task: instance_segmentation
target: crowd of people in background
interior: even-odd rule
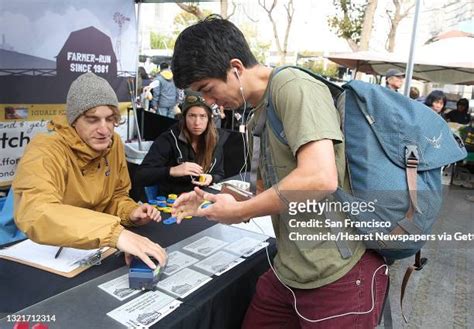
[[[471,116],[469,112],[469,100],[466,98],[460,98],[456,104],[456,108],[449,111],[447,111],[447,104],[448,100],[446,94],[440,90],[432,90],[426,97],[422,97],[420,91],[417,87],[410,87],[409,96],[411,99],[423,102],[428,107],[443,117],[447,121],[462,124],[469,124],[471,121]],[[390,69],[386,71],[385,79],[387,88],[392,90],[398,93],[404,81],[405,74],[397,69]]]
[[[180,120],[182,116],[183,103],[186,96],[191,95],[199,95],[189,90],[178,89],[174,85],[172,71],[168,62],[163,62],[157,67],[158,72],[153,79],[152,72],[148,73],[145,66],[140,66],[138,70],[137,84],[138,88],[138,105],[148,111],[156,113],[160,115]],[[233,130],[239,130],[239,127],[245,123],[248,118],[250,111],[242,107],[236,110],[228,110],[221,106],[213,106],[211,109],[212,119],[216,128],[223,128]]]
[[[169,63],[164,62],[159,65],[159,72],[153,80],[142,65],[139,67],[138,76],[138,91],[140,95],[140,105],[145,109],[170,118],[180,119],[184,99],[187,94],[194,94],[187,90],[182,90],[175,87],[173,80],[173,75]],[[409,98],[422,102],[449,122],[455,122],[461,124],[469,124],[471,120],[469,112],[469,99],[463,98],[457,100],[456,109],[449,109],[446,107],[447,103],[447,97],[443,91],[439,90],[434,90],[426,96],[422,96],[420,91],[416,86],[410,87]],[[234,130],[238,130],[240,125],[244,124],[248,118],[249,110],[242,108],[232,111],[217,106],[211,110],[211,115],[216,128],[222,128]],[[386,87],[396,92],[400,92],[400,89],[404,82],[405,77],[405,73],[396,68],[388,69],[385,75],[385,81]]]
[[[456,103],[456,108],[448,110],[447,107],[448,99],[446,94],[441,90],[432,90],[424,99],[422,96],[418,88],[411,86],[409,93],[409,98],[422,102],[428,107],[439,115],[448,122],[452,122],[462,125],[461,128],[457,127],[456,131],[464,141],[464,144],[468,152],[474,151],[474,143],[472,139],[474,135],[474,129],[472,125],[473,120],[469,108],[469,100],[466,98],[460,98]],[[386,71],[385,79],[387,88],[396,92],[398,92],[404,82],[405,74],[397,69],[390,69]],[[474,195],[467,195],[466,198],[469,201],[474,202]]]

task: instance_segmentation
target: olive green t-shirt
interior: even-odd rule
[[[259,174],[263,179],[267,190],[274,183],[270,176],[274,175],[273,180],[280,181],[298,166],[296,158],[298,149],[309,142],[329,139],[333,141],[339,186],[344,186],[346,172],[343,136],[340,127],[340,120],[329,91],[325,85],[298,69],[288,68],[278,73],[271,82],[271,94],[276,114],[282,122],[288,145],[281,143],[269,126],[267,117],[266,126],[262,135],[259,165]],[[295,239],[295,231],[310,236],[318,236],[332,231],[329,227],[294,228],[289,226],[290,218],[292,223],[317,219],[323,221],[328,217],[324,214],[308,213],[292,216],[287,212],[271,217],[276,236],[278,252],[274,259],[275,269],[282,280],[291,287],[305,289],[321,287],[337,280],[349,272],[362,256],[365,251],[364,243],[356,241],[347,241],[347,246],[352,250],[352,256],[343,259],[334,241],[308,241]],[[263,99],[255,108],[255,114],[248,124],[251,132],[265,106],[264,101],[267,97],[268,85]],[[340,221],[345,218],[342,213],[332,214],[332,220]],[[292,191],[281,191],[283,196],[301,195],[301,193]],[[304,197],[309,199],[317,193],[303,191]],[[349,229],[342,228],[342,232]]]

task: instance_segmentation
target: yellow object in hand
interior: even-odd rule
[[[200,174],[202,175],[199,175],[199,182],[201,183],[205,183],[206,179],[206,176],[204,174]]]

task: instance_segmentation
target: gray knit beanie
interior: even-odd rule
[[[67,106],[66,113],[69,124],[72,125],[78,117],[88,110],[95,107],[103,105],[111,105],[118,108],[118,100],[114,91],[107,80],[98,76],[91,72],[89,72],[79,76],[77,79],[72,82],[67,97]]]

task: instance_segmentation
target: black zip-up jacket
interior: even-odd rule
[[[186,140],[182,133],[181,135],[177,123],[167,131],[163,133],[155,140],[140,166],[139,166],[135,175],[135,182],[140,189],[146,186],[158,185],[158,194],[166,196],[170,193],[178,194],[190,191],[197,185],[191,184],[191,176],[175,177],[170,176],[170,168],[184,162],[195,162],[195,153],[191,146]],[[224,176],[223,153],[222,145],[218,142],[215,148],[210,172],[207,173],[213,176],[212,183],[218,183]]]

